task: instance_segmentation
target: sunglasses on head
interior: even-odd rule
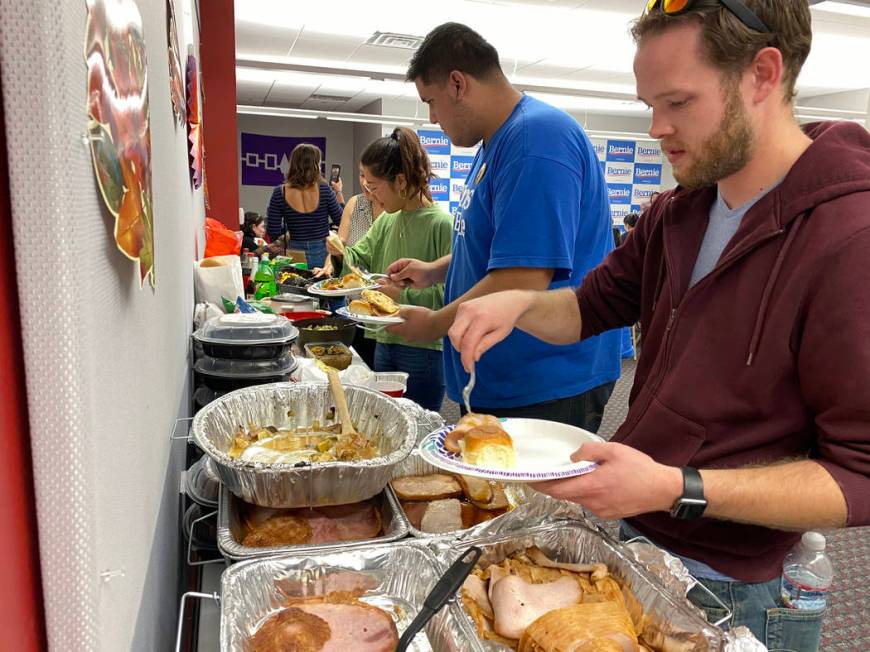
[[[745,25],[749,28],[759,32],[767,32],[771,31],[763,21],[741,0],[718,0],[724,6]],[[660,5],[663,13],[670,16],[678,15],[687,12],[696,4],[696,0],[647,0],[645,14],[650,12]]]

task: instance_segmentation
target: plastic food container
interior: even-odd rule
[[[401,398],[407,390],[407,385],[409,374],[405,372],[376,372],[374,388],[383,393],[394,398]]]
[[[356,329],[355,323],[340,317],[320,317],[322,318],[306,319],[294,322],[299,331],[297,343],[301,349],[308,343],[340,342],[348,346],[352,345]],[[333,326],[335,330],[315,330],[319,326]]]
[[[206,387],[218,393],[230,391],[254,385],[288,381],[292,372],[297,368],[297,363],[294,357],[288,353],[277,358],[261,360],[247,360],[216,358],[206,355],[195,363],[194,368]]]
[[[182,485],[186,494],[196,503],[204,507],[217,507],[220,488],[220,481],[209,457],[204,455],[200,459],[193,463],[189,469],[183,473],[183,481]]]
[[[298,337],[298,331],[292,323],[278,316],[259,313],[246,314],[236,313],[213,318],[193,334],[193,339],[201,344],[205,355],[217,358],[240,360],[262,360],[278,358],[288,353],[293,342]]]
[[[352,354],[348,346],[338,341],[330,341],[311,344],[310,342],[303,347],[307,357],[315,358],[327,365],[340,371],[349,367],[352,361]]]

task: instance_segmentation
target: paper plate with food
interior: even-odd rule
[[[597,435],[571,425],[536,419],[512,418],[500,419],[491,415],[465,414],[455,426],[448,426],[427,436],[420,444],[420,454],[425,461],[445,471],[491,480],[518,482],[538,482],[578,476],[592,471],[598,466],[592,461],[571,462],[570,455],[584,443],[604,441]]]
[[[403,319],[399,315],[400,305],[387,295],[377,290],[363,290],[359,299],[352,300],[346,307],[336,309],[337,314],[365,325],[380,326],[402,323]]]
[[[328,278],[313,284],[308,287],[308,292],[311,294],[328,297],[344,297],[358,294],[363,290],[376,288],[380,286],[373,280],[367,280],[359,274],[352,272],[340,278]]]

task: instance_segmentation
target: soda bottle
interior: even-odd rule
[[[829,589],[833,579],[833,567],[829,557],[825,554],[826,540],[822,534],[810,531],[803,534],[801,539],[787,555],[783,562],[783,573],[781,583],[781,597],[785,607],[801,610],[819,610],[825,608]]]
[[[277,292],[277,287],[275,281],[274,273],[269,263],[269,258],[268,253],[264,253],[255,274],[255,298],[260,299],[274,296]]]

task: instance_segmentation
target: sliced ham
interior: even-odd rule
[[[501,579],[491,586],[490,598],[494,616],[494,628],[497,633],[510,639],[519,639],[527,627],[537,619],[550,611],[578,604],[583,596],[578,584],[573,578],[564,577],[556,581],[542,584],[532,584],[517,576],[508,576]]]
[[[327,623],[330,631],[330,637],[320,649],[321,652],[394,652],[399,639],[396,625],[387,613],[378,608],[362,604],[339,604],[322,603],[318,604],[303,604],[296,608],[315,616]]]

